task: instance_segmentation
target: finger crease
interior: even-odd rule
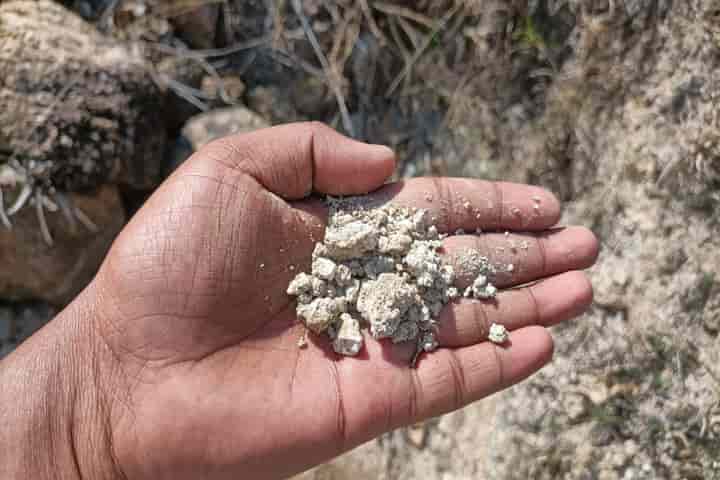
[[[341,381],[338,366],[336,361],[330,359],[330,374],[336,397],[336,430],[338,442],[338,454],[345,451],[345,446],[347,443],[347,422],[345,406],[343,400]]]
[[[536,240],[540,254],[541,264],[540,277],[545,277],[547,274],[547,253],[546,248],[543,237],[537,237]]]
[[[315,132],[311,128],[309,135],[309,150],[308,157],[310,161],[310,174],[311,184],[308,189],[305,195],[310,195],[315,188],[316,182],[316,173],[315,136]],[[299,176],[302,177],[302,172],[299,172]]]
[[[541,321],[540,306],[535,295],[532,290],[532,286],[525,289],[533,304],[534,317],[533,324],[538,325],[542,325]]]
[[[474,308],[474,312],[473,316],[474,322],[478,329],[478,341],[481,341],[485,339],[489,330],[490,324],[487,312],[483,303],[476,303],[476,308]]]
[[[497,218],[495,228],[500,228],[503,224],[503,209],[504,211],[503,202],[503,196],[502,189],[497,181],[493,181],[492,184],[495,193],[497,205]]]
[[[409,379],[409,393],[408,416],[408,422],[413,422],[417,420],[418,416],[419,401],[422,394],[422,388],[418,378],[417,370],[414,368],[408,369]]]
[[[506,387],[505,382],[506,382],[505,377],[502,359],[499,351],[499,347],[494,344],[490,344],[492,345],[494,356],[495,354],[497,369],[497,391],[504,389]]]
[[[449,233],[453,226],[454,204],[452,198],[452,194],[446,182],[442,182],[441,180],[432,180],[437,193],[440,207],[440,220],[441,228]]]
[[[448,361],[453,379],[454,395],[454,403],[453,410],[459,409],[465,404],[465,400],[467,397],[466,393],[467,389],[463,370],[457,357],[453,350],[447,350],[448,354]]]

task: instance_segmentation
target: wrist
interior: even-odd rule
[[[93,317],[93,306],[86,291],[61,313],[0,363],[0,448],[0,477],[11,479],[113,479],[121,477],[113,459],[106,385],[101,385],[101,379],[108,378],[102,345],[98,340]]]

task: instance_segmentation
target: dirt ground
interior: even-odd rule
[[[529,182],[554,190],[566,204],[563,222],[589,226],[604,245],[598,263],[590,272],[595,290],[595,304],[582,318],[553,330],[557,350],[552,364],[522,384],[455,413],[388,434],[297,478],[322,480],[369,479],[720,479],[720,136],[720,3],[714,0],[479,0],[473,1],[273,0],[176,3],[146,0],[68,0],[64,3],[108,36],[141,47],[169,98],[165,170],[182,161],[197,143],[182,127],[191,116],[235,104],[239,129],[306,119],[322,120],[359,139],[391,145],[402,159],[396,176],[447,175]],[[36,319],[52,315],[46,304],[8,302],[0,310],[0,321],[14,324],[1,339],[4,351],[20,339],[28,307]],[[129,215],[148,191],[127,190],[122,193]]]

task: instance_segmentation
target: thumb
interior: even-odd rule
[[[256,131],[251,133],[231,136],[213,142],[198,152],[190,162],[213,160],[234,171],[250,175],[268,190],[286,199],[293,200],[305,197],[313,191],[327,194],[340,195],[363,194],[379,188],[392,173],[395,166],[395,156],[392,150],[386,146],[368,144],[356,141],[342,135],[326,125],[316,122],[309,122],[284,125]]]

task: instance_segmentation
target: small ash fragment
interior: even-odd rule
[[[346,312],[340,315],[339,323],[340,325],[332,344],[335,352],[342,355],[349,356],[354,356],[358,354],[362,348],[363,344],[363,338],[360,329],[360,325],[358,321]]]
[[[492,279],[497,273],[497,269],[486,256],[481,255],[477,250],[471,249],[467,249],[459,255],[456,261],[460,269],[458,273],[467,278],[473,278],[469,275],[474,275],[474,280],[464,291],[463,296],[467,298],[473,298],[486,300],[494,298],[497,293],[497,287],[492,283]]]
[[[509,338],[509,334],[505,326],[500,324],[494,323],[490,326],[488,338],[492,343],[498,344],[502,344],[506,342]]]
[[[460,294],[454,284],[455,274],[452,266],[445,263],[439,251],[442,247],[441,237],[427,210],[388,205],[372,206],[363,196],[343,199],[328,199],[330,214],[323,242],[317,243],[313,252],[311,273],[299,273],[289,284],[287,294],[298,297],[297,314],[311,331],[328,335],[336,352],[343,355],[354,356],[363,348],[362,328],[367,328],[372,337],[390,339],[393,343],[414,342],[419,351],[433,351],[438,345],[435,336],[438,315],[444,305]],[[482,263],[489,275],[492,268],[485,257],[473,259]],[[485,292],[495,288],[487,281],[483,286]]]

